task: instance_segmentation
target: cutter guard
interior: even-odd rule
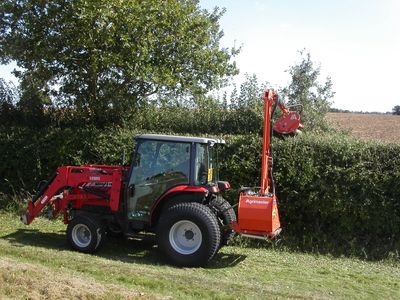
[[[239,198],[238,217],[238,223],[234,225],[234,230],[239,234],[256,236],[270,238],[274,238],[280,231],[280,222],[276,196],[272,195],[262,196],[257,194],[251,195],[241,193]]]

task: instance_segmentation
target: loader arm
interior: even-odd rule
[[[70,204],[75,208],[80,208],[84,205],[103,206],[109,206],[111,211],[118,211],[119,205],[119,201],[122,188],[122,175],[126,168],[119,166],[88,165],[83,167],[65,166],[59,167],[56,172],[47,183],[40,188],[38,192],[32,199],[28,200],[28,206],[25,214],[21,215],[21,221],[25,224],[30,224],[36,217],[40,215],[44,208],[48,206],[48,218],[54,218],[63,212],[64,216],[64,223],[68,223],[68,212]]]

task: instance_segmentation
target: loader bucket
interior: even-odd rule
[[[281,230],[276,196],[271,194],[267,196],[256,194],[249,194],[241,193],[239,198],[238,215],[238,221],[234,229],[238,233],[246,236],[265,239],[263,238],[271,239],[280,233]]]

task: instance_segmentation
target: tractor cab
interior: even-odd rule
[[[135,136],[136,144],[136,150],[133,157],[133,161],[128,175],[127,190],[127,217],[130,223],[140,226],[140,223],[151,223],[151,215],[161,201],[163,201],[171,195],[182,194],[184,190],[201,191],[212,190],[216,191],[218,186],[218,171],[216,145],[225,143],[225,140],[194,137],[160,135],[154,134],[144,134]]]

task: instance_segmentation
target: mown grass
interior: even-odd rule
[[[30,226],[22,225],[15,214],[2,212],[0,216],[0,298],[63,299],[68,298],[91,299],[135,299],[173,298],[180,299],[203,298],[235,299],[240,298],[257,299],[314,298],[319,299],[342,298],[367,298],[396,299],[400,298],[400,267],[398,263],[382,262],[367,262],[355,259],[331,257],[273,250],[235,247],[224,247],[213,261],[205,268],[175,268],[164,263],[162,256],[151,241],[126,240],[110,239],[96,255],[87,255],[70,250],[65,237],[65,226],[59,221],[51,221],[39,218]]]

